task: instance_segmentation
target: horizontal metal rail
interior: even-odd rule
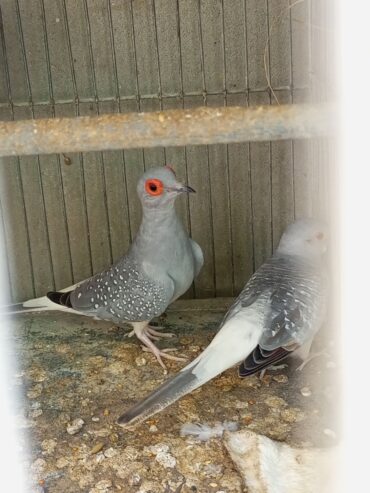
[[[326,105],[314,105],[302,104],[298,105],[264,106],[256,107],[221,107],[217,108],[203,107],[186,110],[181,109],[146,113],[113,114],[89,117],[61,118],[0,122],[0,156],[44,154],[109,150],[120,149],[228,143],[237,142],[316,138],[333,134],[333,107]]]

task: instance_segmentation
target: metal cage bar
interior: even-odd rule
[[[82,152],[121,149],[194,145],[240,142],[314,138],[331,134],[333,108],[328,105],[302,105],[263,106],[247,108],[241,107],[202,107],[189,110],[170,110],[161,112],[114,114],[89,117],[43,119],[9,122],[0,122],[0,156],[43,154],[70,152]]]

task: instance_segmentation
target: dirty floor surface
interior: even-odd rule
[[[333,416],[338,400],[333,377],[337,372],[330,340],[325,333],[320,335],[314,349],[322,343],[327,353],[311,361],[302,372],[296,370],[297,362],[291,359],[287,368],[267,372],[262,380],[255,376],[240,380],[235,369],[231,369],[138,427],[133,431],[126,431],[114,423],[117,417],[126,409],[161,383],[167,378],[153,356],[142,352],[138,340],[124,337],[126,330],[83,317],[50,312],[18,316],[12,321],[16,350],[21,364],[14,382],[21,390],[24,400],[20,415],[20,425],[30,441],[30,479],[32,491],[47,493],[114,493],[237,493],[246,491],[238,474],[220,439],[198,442],[194,437],[180,437],[180,427],[187,422],[213,423],[226,420],[236,421],[240,428],[246,427],[274,439],[300,446],[330,446],[336,442],[336,426]],[[172,339],[158,344],[176,348],[191,361],[208,345],[230,301],[225,299],[176,302],[158,322],[177,335]],[[177,372],[185,363],[167,362],[169,374]]]

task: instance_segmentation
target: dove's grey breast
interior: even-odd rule
[[[165,220],[158,221],[157,227],[155,227],[155,216],[149,224],[144,220],[140,233],[132,246],[132,251],[137,262],[141,264],[144,272],[153,280],[160,280],[165,283],[171,282],[173,287],[173,291],[169,302],[173,301],[179,297],[188,290],[198,271],[195,257],[191,240],[176,215],[171,213]],[[150,227],[150,234],[146,229]]]
[[[93,316],[106,320],[111,320],[118,324],[127,321],[142,321],[149,320],[165,311],[169,303],[181,296],[190,286],[194,278],[196,270],[195,260],[191,242],[182,225],[175,215],[167,213],[165,219],[158,214],[150,218],[144,217],[140,230],[127,255],[121,259],[109,269],[84,282],[71,293],[71,303],[74,309],[82,311],[87,315]]]

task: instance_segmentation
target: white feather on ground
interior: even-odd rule
[[[236,431],[238,428],[238,423],[230,421],[225,421],[222,423],[217,422],[213,427],[207,424],[195,423],[185,423],[181,428],[180,432],[181,436],[192,436],[196,437],[199,441],[207,441],[212,438],[221,437],[225,431]]]

